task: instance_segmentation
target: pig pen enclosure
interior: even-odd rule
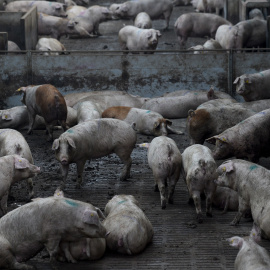
[[[52,83],[64,94],[77,91],[98,90],[122,90],[142,96],[153,97],[180,89],[209,89],[212,84],[216,90],[228,92],[233,95],[232,79],[239,75],[269,69],[270,58],[268,52],[234,54],[225,52],[196,55],[178,51],[178,45],[173,28],[174,22],[181,14],[194,11],[192,7],[187,7],[175,7],[170,22],[169,31],[163,32],[157,50],[161,51],[151,55],[127,55],[114,51],[120,49],[117,38],[118,30],[125,24],[131,24],[131,21],[108,21],[100,25],[101,37],[90,39],[60,39],[70,54],[55,57],[38,55],[35,52],[17,55],[12,54],[0,56],[2,66],[1,77],[2,81],[1,102],[2,108],[20,105],[20,96],[12,94],[18,87],[28,84]],[[230,247],[226,239],[236,235],[247,236],[252,228],[252,219],[242,219],[239,226],[233,227],[229,225],[236,213],[232,211],[222,215],[221,210],[214,208],[212,218],[205,216],[202,224],[197,223],[194,205],[188,205],[188,192],[181,176],[176,186],[173,205],[169,204],[165,210],[161,209],[159,192],[154,192],[154,179],[147,161],[147,150],[143,148],[134,148],[132,156],[131,178],[124,182],[118,181],[118,176],[123,165],[115,154],[86,163],[84,171],[84,183],[81,189],[76,189],[76,165],[70,166],[65,192],[66,197],[91,203],[103,210],[109,199],[118,194],[130,194],[135,196],[154,228],[153,242],[140,254],[131,256],[123,255],[107,250],[102,259],[90,262],[86,261],[75,264],[58,262],[58,269],[217,269],[233,269],[236,255],[238,250]],[[51,197],[60,183],[59,165],[51,149],[52,143],[46,141],[46,136],[44,130],[36,130],[29,136],[24,129],[22,132],[30,146],[36,165],[42,167],[42,172],[34,180],[35,197]],[[14,184],[8,203],[9,211],[26,203],[27,193],[26,182]],[[185,126],[186,119],[172,119],[174,126],[184,131],[184,135],[169,135],[177,144],[181,152],[190,145]],[[28,262],[38,269],[51,269],[47,252],[44,250]],[[137,134],[137,143],[150,142],[154,137]],[[187,46],[191,46],[204,43],[205,39],[189,38]],[[154,28],[162,29],[165,21],[154,21]],[[270,169],[269,159],[261,159],[260,164]],[[262,240],[261,245],[270,250],[270,241]],[[55,131],[54,138],[58,138],[62,131]],[[111,3],[99,1],[98,4],[109,6]],[[205,215],[205,201],[202,201],[202,210]],[[98,2],[91,1],[91,5]]]

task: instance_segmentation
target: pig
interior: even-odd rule
[[[239,203],[239,198],[238,194],[235,190],[225,187],[217,186],[213,198],[213,205],[219,208],[219,209],[223,209],[223,210],[222,214],[226,213],[229,210],[234,211],[238,211]]]
[[[114,3],[110,5],[109,9],[112,13],[112,19],[114,20],[116,20],[121,19],[119,17],[115,15],[115,11],[122,5],[120,4],[118,4]]]
[[[170,93],[163,95],[163,97],[153,98],[145,102],[141,108],[149,110],[154,111],[162,115],[163,117],[171,119],[178,118],[187,118],[189,109],[195,109],[201,104],[205,102],[219,97],[224,98],[232,98],[227,94],[219,91],[215,93],[212,86],[209,91],[203,90],[196,90],[192,91],[188,90],[181,90]]]
[[[223,49],[239,49],[246,48],[261,47],[265,47],[266,39],[267,26],[267,22],[263,20],[257,19],[252,19],[250,20],[242,21],[237,24],[233,26],[227,25],[221,25],[217,30],[215,35],[215,39],[219,42]]]
[[[183,132],[174,130],[175,129],[171,128],[172,123],[169,119],[164,119],[162,115],[153,111],[146,110],[142,109],[125,106],[117,106],[115,107],[111,107],[102,112],[102,118],[114,118],[122,120],[132,126],[133,126],[137,133],[148,135],[156,136],[160,136],[162,135],[167,136],[168,132],[179,134],[183,134]]]
[[[213,39],[209,39],[211,40],[207,40],[203,45],[198,45],[190,47],[188,50],[194,50],[194,54],[206,53],[210,52],[206,50],[217,50],[222,49],[221,45],[215,40]]]
[[[231,25],[231,23],[218,15],[205,13],[187,13],[180,16],[176,21],[174,25],[176,35],[179,42],[180,47],[184,49],[188,37],[203,37],[207,36],[208,37],[215,38],[216,32],[220,25]],[[218,41],[220,40],[215,39]]]
[[[114,153],[119,157],[124,164],[124,167],[120,176],[120,180],[123,181],[127,179],[130,175],[130,169],[132,161],[130,156],[136,142],[136,133],[130,125],[118,119],[94,119],[96,120],[87,121],[79,124],[61,134],[59,138],[54,140],[52,148],[55,152],[55,157],[61,164],[63,180],[61,184],[61,188],[64,189],[70,163],[77,163],[77,188],[82,184],[82,175],[85,162],[93,158],[98,158]]]
[[[59,55],[59,52],[62,51],[66,51],[66,49],[63,44],[56,39],[54,38],[40,38],[37,43],[36,46],[36,50],[44,52],[43,54],[46,55]],[[54,51],[56,52],[53,52]]]
[[[138,13],[142,12],[146,12],[150,17],[153,20],[161,19],[165,19],[166,23],[164,30],[167,30],[169,27],[169,22],[170,18],[173,8],[173,4],[171,0],[146,0],[142,1],[128,1],[121,4],[117,7],[116,8],[114,13],[113,14],[114,17],[117,17],[123,19],[132,19],[134,20]]]
[[[77,122],[80,123],[90,120],[97,119],[101,118],[102,114],[102,111],[99,104],[89,101],[83,101],[85,102],[80,102],[75,105],[74,107],[77,111]]]
[[[112,18],[112,14],[110,10],[106,7],[98,6],[99,5],[95,5],[90,7],[84,11],[81,11],[79,15],[70,19],[70,22],[75,24],[77,28],[83,30],[87,33],[88,33],[87,36],[94,37],[102,35],[99,31],[99,25],[102,21],[103,22]]]
[[[15,42],[8,40],[8,51],[21,51],[21,50],[17,44]]]
[[[240,95],[244,98],[245,101],[252,101],[264,99],[269,99],[270,97],[270,87],[269,89],[270,81],[270,69],[256,73],[248,74],[244,74],[239,77],[235,79],[234,83],[236,86],[236,93]]]
[[[28,160],[29,163],[34,164],[34,162],[30,148],[28,144],[23,135],[19,132],[13,129],[1,129],[0,132],[0,157],[2,157],[8,155],[18,155]],[[27,181],[29,192],[29,199],[31,199],[34,195],[33,187],[33,183],[31,178],[30,177]]]
[[[27,159],[20,156],[16,154],[10,154],[0,157],[0,165],[1,169],[0,174],[1,183],[0,188],[0,206],[3,214],[7,214],[7,201],[10,188],[14,183],[25,179],[31,179],[35,174],[40,173],[40,168],[30,163]],[[6,147],[3,145],[1,141],[1,146]],[[8,152],[15,152],[13,151],[5,151]],[[2,153],[4,149],[1,149]],[[31,187],[32,189],[32,184]]]
[[[263,20],[265,19],[263,14],[261,10],[257,8],[255,8],[250,11],[249,12],[249,19],[258,19]]]
[[[71,242],[80,240],[82,238],[105,238],[106,231],[99,219],[101,210],[88,203],[54,196],[52,197],[37,199],[10,212],[0,219],[0,247],[1,251],[0,264],[0,268],[17,269],[33,269],[33,267],[23,263],[33,257],[45,247],[50,255],[50,261],[53,267],[59,250],[59,245],[61,241]]]
[[[197,215],[197,219],[199,223],[202,223],[203,221],[201,206],[201,193],[205,192],[206,200],[206,215],[212,217],[212,202],[216,187],[214,181],[216,178],[216,163],[214,159],[210,149],[208,147],[198,144],[194,144],[194,145],[187,147],[182,154],[182,165],[181,169],[184,180],[187,186],[188,191],[190,197],[189,202],[194,201],[195,206]]]
[[[140,14],[139,12],[135,18],[134,22],[134,26],[139,28],[146,29],[151,29],[152,27],[152,22],[150,16],[145,12],[140,12]]]
[[[146,248],[147,244],[151,242],[154,234],[152,225],[144,213],[141,209],[139,203],[134,196],[130,195],[116,195],[106,204],[105,209],[106,218],[103,222],[103,224],[109,234],[106,239],[108,249],[114,250],[120,253],[131,255],[139,253]]]
[[[62,36],[73,35],[79,35],[83,36],[85,35],[85,31],[81,31],[77,26],[68,19],[66,18],[62,18],[55,16],[48,15],[43,13],[38,13],[38,34],[41,35],[50,35],[50,37],[55,39],[60,40]]]
[[[239,251],[235,260],[234,267],[235,270],[243,270],[241,269],[250,270],[259,269],[263,270],[270,269],[270,257],[268,252],[265,248],[261,247],[258,243],[260,240],[260,232],[259,227],[258,229],[255,223],[248,237],[243,237],[235,236],[228,239],[227,240],[231,246],[239,248]]]
[[[41,85],[22,87],[16,91],[23,92],[22,104],[23,102],[27,107],[29,119],[29,128],[26,134],[31,134],[33,129],[34,124],[36,115],[40,115],[44,118],[47,130],[49,135],[48,140],[49,141],[53,140],[53,136],[52,125],[56,120],[60,121],[62,128],[66,131],[67,106],[64,98],[60,92],[52,85],[48,84]]]
[[[168,202],[173,205],[173,196],[176,185],[179,179],[181,170],[182,162],[182,157],[180,151],[177,146],[174,140],[170,138],[163,136],[158,137],[154,138],[148,146],[148,151],[147,155],[149,167],[150,167],[153,173],[155,182],[155,191],[160,191],[161,203],[161,208],[164,209],[166,208],[166,187],[168,183]]]
[[[99,104],[103,110],[113,106],[128,106],[132,107],[141,108],[142,106],[149,98],[146,98],[132,95],[124,91],[112,91],[108,90],[106,91],[93,91],[77,93],[73,93],[65,95],[64,97],[66,101],[67,105],[72,107],[74,106],[79,102],[87,101],[91,101]]]
[[[222,0],[205,0],[206,10],[206,12],[212,12],[214,10],[216,14],[216,15],[220,15],[222,10],[223,10],[224,5],[224,1]]]
[[[158,44],[158,40],[161,35],[160,31],[159,30],[151,29],[141,29],[137,27],[128,25],[130,26],[125,26],[121,29],[120,30],[118,34],[119,40],[120,45],[122,50],[138,51],[142,50],[146,51],[143,53],[155,53],[152,51],[156,50]]]
[[[67,16],[65,11],[66,9],[66,5],[62,3],[57,2],[43,1],[15,1],[7,4],[5,8],[5,11],[14,12],[26,12],[32,8],[34,6],[38,7],[37,8],[37,12],[39,12],[54,16],[65,17]]]
[[[191,0],[191,3],[194,8],[196,12],[205,12],[206,10],[206,0]]]
[[[251,209],[252,217],[255,223],[259,226],[263,233],[263,236],[270,240],[269,217],[269,187],[270,171],[263,167],[255,163],[240,159],[235,159],[233,160],[228,160],[222,163],[217,169],[218,178],[214,182],[220,186],[228,187],[237,191],[239,198],[239,205],[238,212],[230,225],[234,226],[238,224],[245,213]]]
[[[67,9],[67,17],[68,19],[72,19],[80,15],[81,14],[83,14],[87,9],[86,7],[82,6],[73,6],[68,8]]]
[[[270,135],[270,109],[266,109],[247,118],[233,127],[227,129],[220,134],[209,138],[205,141],[211,144],[215,144],[215,147],[213,151],[213,155],[215,159],[225,159],[231,157],[241,158],[245,158],[249,160],[254,162],[258,162],[260,157],[268,157],[270,154],[270,147],[269,143]]]

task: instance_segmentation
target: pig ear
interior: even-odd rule
[[[210,90],[207,92],[207,96],[209,100],[215,99],[216,97],[214,92],[214,88],[211,86]]]
[[[24,92],[25,94],[26,90],[27,87],[22,87],[18,89],[17,88],[16,92]]]
[[[211,137],[205,140],[207,142],[214,145],[216,144],[216,140],[218,139],[217,136],[212,136],[214,137]]]
[[[83,222],[90,225],[95,225],[99,226],[99,218],[98,214],[95,211],[88,209],[84,211],[83,216]]]
[[[158,29],[156,32],[158,37],[161,37],[162,35]]]
[[[240,77],[237,77],[233,83],[233,84],[237,84],[240,79]]]
[[[230,160],[225,162],[221,165],[219,166],[221,167],[223,171],[228,173],[234,171],[234,166],[232,161]]]
[[[156,129],[160,126],[160,122],[159,121],[154,123],[154,128]]]
[[[54,151],[58,149],[59,147],[59,139],[55,139],[52,146],[52,150],[54,150]]]
[[[102,212],[98,207],[95,207],[96,210],[99,217],[100,218],[106,219],[104,218],[106,218]]]
[[[54,197],[59,197],[64,198],[64,192],[59,188],[57,188],[54,193]]]
[[[56,10],[61,10],[61,5],[60,4],[56,4],[55,7]]]
[[[26,159],[21,158],[17,156],[15,156],[14,159],[14,163],[15,169],[25,169],[29,167],[29,165]]]
[[[227,240],[231,246],[241,248],[243,244],[244,241],[243,238],[236,236],[228,239]]]
[[[2,120],[9,121],[13,119],[9,112],[6,112],[2,113]]]
[[[75,143],[74,143],[73,139],[72,139],[68,137],[67,136],[67,141],[70,146],[76,149]]]
[[[193,117],[195,115],[195,111],[191,109],[188,111],[188,116],[191,117]]]
[[[172,121],[171,121],[167,119],[165,119],[167,125],[171,126],[172,125]]]

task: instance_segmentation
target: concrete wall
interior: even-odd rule
[[[7,50],[8,48],[8,33],[6,32],[0,32],[0,50]]]

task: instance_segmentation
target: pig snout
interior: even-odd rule
[[[66,157],[62,157],[64,158],[61,158],[61,164],[64,165],[68,165],[68,159]]]

